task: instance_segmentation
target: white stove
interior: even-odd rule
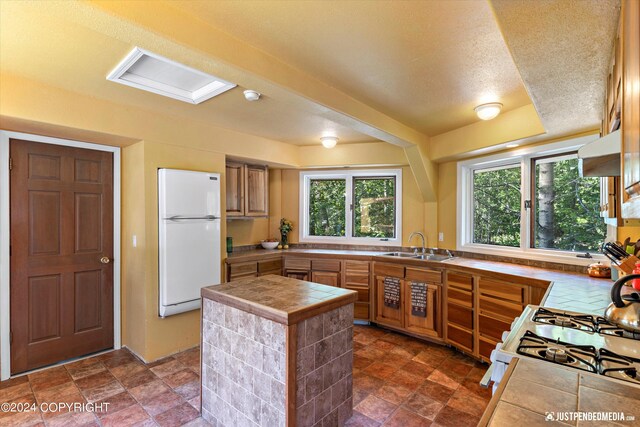
[[[526,357],[540,360],[543,363],[554,363],[628,382],[640,386],[640,336],[626,332],[609,323],[602,317],[529,305],[511,326],[511,331],[504,337],[504,342],[498,345],[491,355],[492,366],[491,379],[494,383],[494,393],[501,380],[508,365],[513,357]]]

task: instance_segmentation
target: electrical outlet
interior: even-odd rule
[[[443,232],[439,232],[438,235],[438,241],[442,242],[443,240],[444,242],[444,234]]]
[[[137,237],[138,236],[134,235],[132,237],[132,245],[133,247],[137,247]]]

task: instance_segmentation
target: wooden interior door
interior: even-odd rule
[[[10,140],[11,169],[10,173],[11,279],[10,288],[11,320],[11,373],[15,374],[75,357],[110,348],[113,344],[113,197],[113,153],[16,140]]]

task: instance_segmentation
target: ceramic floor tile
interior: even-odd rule
[[[354,326],[354,336],[353,415],[347,426],[387,426],[474,425],[490,397],[490,391],[479,387],[478,382],[488,367],[448,348],[370,326]],[[107,411],[98,413],[62,413],[45,415],[47,425],[70,427],[75,425],[130,426],[142,427],[187,425],[191,427],[209,426],[200,416],[200,384],[199,369],[200,351],[197,347],[146,365],[126,349],[114,351],[0,383],[0,401],[48,402],[85,400],[98,403],[109,403]],[[42,413],[36,412],[17,414],[0,414],[0,426],[31,426],[42,422]]]

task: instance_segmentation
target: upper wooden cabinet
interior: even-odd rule
[[[622,141],[622,187],[623,191],[622,206],[622,218],[640,218],[640,2],[636,0],[624,0],[622,6]]]
[[[268,166],[244,164],[235,162],[227,162],[226,167],[226,209],[227,217],[233,218],[242,217],[263,217],[268,216],[268,203],[269,199],[268,184]]]

